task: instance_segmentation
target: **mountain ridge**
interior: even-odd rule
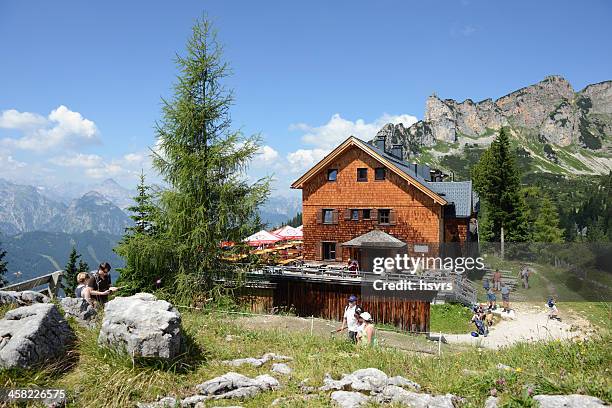
[[[424,118],[408,127],[401,124],[386,124],[376,136],[386,136],[386,148],[398,143],[404,147],[405,158],[443,167],[444,156],[462,156],[468,147],[487,147],[502,127],[508,128],[516,146],[525,151],[537,170],[565,174],[603,174],[612,170],[612,80],[603,81],[585,86],[582,90],[576,92],[566,79],[558,75],[552,75],[537,83],[520,88],[496,99],[487,98],[475,103],[470,97],[460,102],[453,99],[441,99],[435,93],[426,99]]]

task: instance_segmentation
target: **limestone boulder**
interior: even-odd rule
[[[73,317],[82,326],[87,327],[91,327],[95,324],[95,320],[97,315],[95,308],[90,305],[84,298],[71,298],[69,297],[60,299],[60,304],[64,312],[65,316]]]
[[[370,398],[358,392],[344,391],[335,391],[331,393],[331,398],[335,403],[336,405],[342,408],[357,408],[363,406],[367,404]]]
[[[0,322],[0,368],[11,368],[16,367],[27,368],[44,363],[48,360],[60,357],[66,352],[67,347],[74,338],[74,334],[66,321],[61,315],[55,305],[50,303],[36,303],[29,306],[25,306],[8,311]]]
[[[251,378],[241,374],[233,372],[214,378],[196,386],[198,393],[211,399],[217,399],[236,398],[241,399],[250,398],[258,394],[262,391],[273,390],[280,387],[280,383],[273,377],[266,374]]]
[[[595,397],[576,394],[570,395],[537,395],[532,398],[538,403],[540,408],[595,408],[608,406],[603,401]]]
[[[105,304],[104,311],[104,316],[98,340],[99,345],[125,350],[131,356],[164,358],[169,359],[174,357],[180,353],[181,345],[181,315],[169,302],[157,299],[153,294],[141,293],[128,297],[118,297]]]
[[[27,290],[25,291],[0,291],[0,304],[13,304],[21,306],[30,305],[36,303],[50,303],[50,298],[43,294],[35,291]]]

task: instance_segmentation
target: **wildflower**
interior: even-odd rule
[[[514,370],[519,373],[522,372],[522,368],[518,367]]]
[[[490,391],[490,395],[494,397],[498,396],[497,395],[497,390],[496,388],[492,388]]]
[[[528,387],[527,392],[528,396],[531,396],[529,397],[533,396],[534,392],[533,388],[532,387]]]
[[[504,386],[506,383],[506,382],[505,378],[501,378],[497,380],[496,381],[496,385],[500,386]]]

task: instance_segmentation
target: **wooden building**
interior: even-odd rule
[[[478,201],[472,190],[471,181],[458,182],[442,180],[441,173],[425,166],[409,163],[403,160],[402,147],[394,145],[390,151],[385,151],[385,137],[378,137],[373,145],[354,137],[350,137],[292,184],[292,188],[302,190],[303,214],[304,260],[346,262],[350,259],[357,259],[363,270],[371,270],[371,259],[376,256],[385,256],[404,251],[412,255],[423,254],[430,256],[467,256],[471,242],[477,241],[477,224],[476,217]],[[375,239],[367,235],[374,230],[382,231]],[[399,246],[393,239],[405,244]]]

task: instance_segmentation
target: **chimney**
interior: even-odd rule
[[[385,150],[386,136],[384,135],[377,135],[377,136],[374,143],[375,147],[384,152]]]
[[[395,144],[394,146],[393,144],[390,153],[393,156],[398,159],[403,160],[403,145],[399,144]]]

